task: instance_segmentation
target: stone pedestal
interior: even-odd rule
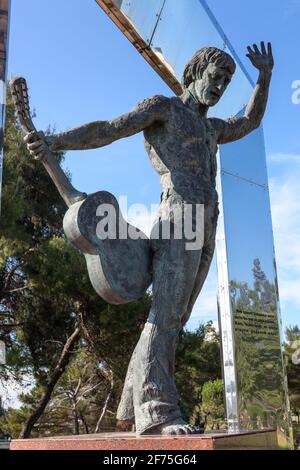
[[[172,451],[224,450],[263,450],[265,449],[274,450],[278,449],[277,435],[275,430],[265,430],[267,431],[247,432],[243,432],[235,434],[220,433],[189,436],[170,436],[166,437],[160,436],[142,436],[136,437],[135,433],[107,433],[90,435],[68,436],[38,439],[14,440],[11,442],[10,449],[14,451],[21,450],[107,450],[113,451],[142,450],[157,451],[155,450]]]

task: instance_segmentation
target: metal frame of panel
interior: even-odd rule
[[[234,432],[240,430],[240,425],[238,415],[236,366],[235,361],[235,346],[233,326],[232,312],[229,289],[229,275],[228,270],[225,223],[224,216],[223,200],[220,154],[218,150],[217,162],[218,160],[217,184],[219,199],[219,208],[220,212],[216,237],[217,266],[218,276],[218,316],[221,340],[222,367],[224,386],[224,393],[228,428],[229,432]]]

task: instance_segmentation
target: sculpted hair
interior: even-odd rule
[[[201,78],[204,71],[207,67],[209,63],[226,68],[233,74],[236,70],[236,66],[235,62],[231,56],[227,53],[217,48],[211,47],[206,47],[197,51],[189,62],[186,66],[183,74],[182,83],[183,88],[188,88],[191,83],[197,78]]]

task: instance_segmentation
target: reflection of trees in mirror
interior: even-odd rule
[[[285,330],[286,341],[284,344],[284,351],[285,363],[287,368],[289,380],[289,384],[291,407],[295,412],[300,412],[300,364],[294,360],[296,355],[300,348],[300,328],[297,326],[290,326]]]
[[[280,344],[280,337],[278,321],[277,298],[277,292],[276,285],[270,282],[262,268],[260,260],[256,258],[253,262],[253,286],[245,282],[238,282],[233,279],[230,283],[230,291],[234,326],[237,376],[237,384],[239,400],[240,419],[243,427],[256,428],[270,427],[274,425],[278,418],[284,411],[285,398],[284,393],[284,378]]]
[[[300,328],[297,326],[291,326],[286,329],[285,334],[286,340],[284,344],[284,356],[286,368],[287,369],[289,393],[290,402],[292,414],[292,418],[294,430],[294,435],[296,446],[297,448],[300,444],[300,364],[298,364],[293,361],[293,357],[298,348],[300,349]]]
[[[232,302],[236,309],[242,308],[244,312],[249,311],[249,313],[256,312],[266,313],[267,312],[277,312],[277,292],[276,285],[270,282],[261,267],[260,259],[256,258],[253,262],[253,266],[252,270],[253,276],[253,285],[252,289],[246,282],[238,282],[233,279],[230,283],[230,291]]]
[[[211,430],[209,431],[224,429],[225,427],[224,397],[224,386],[222,380],[217,379],[212,381],[207,382],[203,385],[202,392],[202,401],[201,410],[203,419],[205,426],[206,431]]]

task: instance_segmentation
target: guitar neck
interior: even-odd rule
[[[45,168],[56,187],[58,191],[68,207],[77,202],[84,200],[88,195],[79,191],[75,189],[66,175],[63,171],[53,153],[49,149],[45,154],[41,160]]]
[[[60,166],[55,156],[48,147],[41,160],[45,168],[60,194],[68,207],[77,202],[85,199],[87,195],[75,189]],[[32,121],[30,112],[27,85],[25,79],[21,77],[17,77],[10,82],[10,87],[20,123],[24,131],[28,133],[35,131],[36,133],[36,129]]]

